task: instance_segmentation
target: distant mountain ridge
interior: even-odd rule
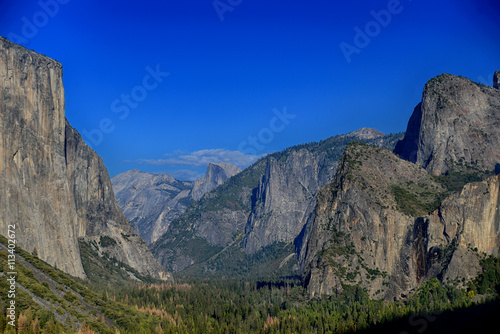
[[[193,200],[198,200],[207,192],[222,184],[230,177],[241,171],[238,167],[228,163],[209,163],[205,175],[194,182],[177,180],[169,174],[154,174],[142,172],[138,170],[131,170],[115,176],[111,180],[115,194],[121,209],[130,221],[135,233],[139,234],[148,244],[152,243],[168,230],[171,221],[183,213]]]

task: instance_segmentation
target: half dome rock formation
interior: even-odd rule
[[[155,174],[132,170],[120,174],[112,178],[112,185],[119,204],[124,213],[131,223],[134,232],[139,234],[149,244],[154,243],[161,235],[167,231],[172,221],[184,212],[193,200],[199,200],[206,193],[214,189],[241,171],[238,167],[228,163],[209,163],[205,175],[194,182],[177,180],[169,174]]]
[[[209,163],[206,173],[203,177],[195,181],[191,196],[195,200],[199,200],[206,193],[214,189],[223,183],[228,179],[233,176],[241,172],[241,169],[229,163]]]
[[[61,64],[47,57],[10,42],[0,36],[0,234],[7,235],[8,225],[16,225],[16,241],[19,246],[30,251],[36,249],[40,258],[73,276],[86,277],[80,254],[79,241],[91,244],[96,252],[127,264],[142,274],[162,278],[170,277],[153,257],[144,241],[132,232],[129,223],[119,208],[113,193],[110,178],[101,158],[85,144],[80,135],[65,119],[65,103]]]

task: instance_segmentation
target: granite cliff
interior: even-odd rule
[[[135,233],[139,234],[148,244],[153,242],[167,230],[170,222],[184,212],[191,201],[190,193],[193,186],[193,182],[178,181],[168,174],[153,174],[142,172],[138,170],[131,170],[116,176],[111,179],[114,191],[119,204],[123,212],[130,222]]]
[[[498,163],[500,128],[499,98],[500,92],[496,89],[476,84],[467,79],[444,74],[431,80],[425,85],[422,102],[417,105],[409,122],[405,138],[396,145],[395,151],[401,158],[388,151],[362,145],[351,145],[346,149],[334,181],[320,190],[314,214],[307,224],[300,253],[301,264],[307,275],[307,284],[311,295],[333,294],[342,289],[345,284],[360,284],[375,298],[398,299],[410,293],[423,282],[433,277],[458,284],[477,275],[480,271],[479,259],[484,255],[498,255],[500,251],[499,177],[491,172]]]
[[[409,121],[405,137],[396,147],[395,152],[403,158],[423,167],[430,173],[436,175],[445,174],[448,170],[470,168],[492,171],[500,161],[500,97],[499,90],[476,83],[466,78],[443,74],[428,81],[424,88],[421,102],[415,109]],[[496,72],[494,85],[498,85],[498,72]]]
[[[436,208],[439,201],[439,196],[446,190],[423,169],[399,158],[390,151],[359,144],[352,144],[346,148],[334,181],[320,190],[312,224],[301,252],[303,268],[308,271],[308,289],[312,295],[332,294],[342,289],[343,284],[359,284],[368,290],[372,297],[391,297],[415,287],[418,281],[412,276],[415,265],[411,260],[412,232],[415,216],[424,215]]]
[[[16,242],[22,247],[30,251],[36,249],[40,258],[74,276],[86,277],[82,262],[79,243],[91,244],[97,254],[120,261],[143,274],[165,279],[169,276],[153,257],[142,239],[133,233],[114,196],[109,176],[101,158],[85,144],[78,132],[71,127],[65,118],[65,105],[61,63],[14,44],[0,37],[0,233],[6,236],[8,224],[16,224]]]

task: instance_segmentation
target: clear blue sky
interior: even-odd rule
[[[293,1],[248,0],[138,1],[48,0],[36,1],[0,0],[0,34],[63,63],[66,95],[66,117],[104,160],[111,176],[135,168],[150,172],[167,171],[179,178],[192,178],[202,174],[208,161],[228,161],[244,167],[260,155],[280,150],[292,145],[319,140],[363,127],[373,127],[385,133],[403,131],[414,107],[420,100],[423,86],[427,80],[444,72],[464,76],[489,84],[494,70],[500,70],[500,1],[455,0],[431,1],[418,0],[350,1],[305,0]]]

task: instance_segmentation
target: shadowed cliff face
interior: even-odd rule
[[[421,103],[417,106],[408,124],[405,138],[396,146],[395,153],[402,157],[423,167],[430,173],[436,175],[443,174],[458,165],[492,171],[500,161],[500,90],[477,84],[465,78],[444,74],[432,79],[425,85]],[[498,71],[495,76],[498,83]]]
[[[64,90],[62,82],[62,66],[55,61],[0,38],[0,223],[1,233],[6,235],[7,224],[16,224],[16,240],[21,247],[30,250],[37,249],[40,258],[74,276],[85,277],[79,251],[78,240],[85,242],[96,241],[97,252],[107,254],[145,274],[149,274],[158,277],[167,275],[152,256],[143,240],[132,233],[129,223],[121,212],[114,196],[109,176],[101,158],[84,143],[80,135],[66,122],[64,107]],[[107,236],[115,241],[105,247],[99,244],[101,236]]]

